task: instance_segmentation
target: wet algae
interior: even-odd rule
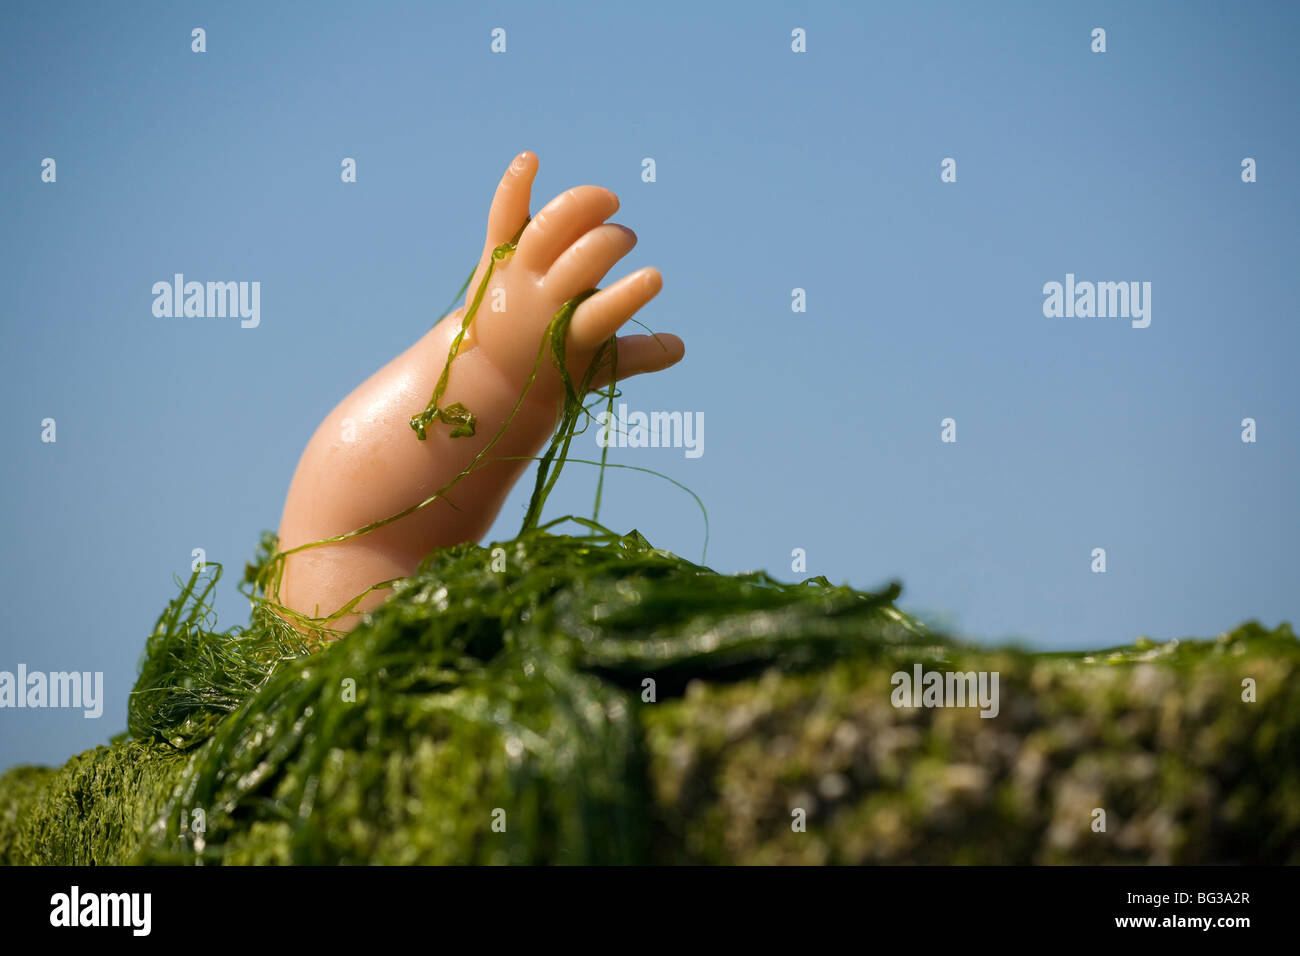
[[[814,579],[790,585],[761,574],[724,575],[588,519],[541,523],[541,508],[589,411],[582,404],[598,365],[616,363],[616,348],[605,348],[581,383],[564,373],[563,336],[579,297],[558,312],[539,350],[561,370],[567,396],[560,428],[540,464],[528,516],[518,537],[485,548],[471,542],[436,551],[350,634],[326,641],[329,620],[304,620],[276,603],[281,554],[269,533],[243,579],[254,605],[248,626],[217,631],[209,608],[221,568],[194,574],[160,617],[148,641],[128,710],[129,732],[56,768],[17,767],[0,778],[0,862],[8,864],[229,863],[1300,863],[1300,645],[1286,623],[1270,631],[1252,621],[1216,639],[1135,645],[1087,654],[1046,654],[977,647],[934,633],[896,607],[897,586],[873,593]],[[891,704],[891,676],[919,664],[930,670],[998,672],[1001,704],[996,719],[980,718],[978,708],[907,708]],[[437,394],[411,424],[418,434],[440,422],[472,435],[477,424],[470,409],[439,407]],[[613,403],[613,383],[597,399]]]
[[[641,535],[590,531],[584,535],[525,534],[496,552],[470,543],[437,552],[351,635],[313,651],[281,620],[260,608],[248,629],[208,631],[202,587],[188,587],[159,620],[130,703],[130,737],[76,756],[60,769],[16,768],[0,779],[0,861],[7,863],[103,863],[1162,862],[1300,862],[1300,703],[1291,689],[1300,678],[1300,649],[1291,630],[1247,624],[1215,640],[1143,645],[1087,655],[988,650],[939,639],[894,608],[892,591],[873,594],[825,583],[780,584],[761,574],[725,576],[650,546]],[[1001,713],[987,721],[974,708],[912,709],[892,706],[890,675],[919,661],[932,668],[999,672]],[[1094,831],[1096,807],[1107,812],[1106,832]],[[1254,680],[1255,700],[1242,700],[1245,679]]]

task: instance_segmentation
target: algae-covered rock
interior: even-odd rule
[[[0,777],[0,863],[55,865],[118,865],[132,862],[149,827],[162,812],[184,762],[182,755],[170,746],[149,741],[125,741],[110,747],[100,746],[74,756],[59,769],[18,767]]]
[[[957,653],[941,666],[959,671],[999,671],[1001,708],[996,719],[982,719],[977,709],[895,709],[888,700],[892,663],[859,659],[841,661],[823,672],[791,675],[770,671],[758,680],[729,686],[698,682],[682,698],[644,712],[658,821],[653,855],[663,861],[761,863],[1195,864],[1199,863],[1300,863],[1300,698],[1292,690],[1300,676],[1300,647],[1286,624],[1270,633],[1252,622],[1215,640],[1119,650],[1094,657],[1042,656],[994,651]],[[807,812],[806,833],[792,830],[793,808]],[[1255,681],[1255,701],[1243,701],[1243,679]]]
[[[216,580],[195,577],[163,615],[150,639],[130,708],[130,738],[76,756],[60,769],[16,768],[0,778],[1,863],[678,863],[1300,863],[1300,656],[1289,625],[1269,631],[1252,622],[1214,640],[1137,645],[1087,656],[983,649],[936,636],[894,607],[897,588],[873,595],[822,580],[783,585],[761,574],[724,576],[652,547],[641,536],[594,532],[581,537],[530,531],[496,552],[470,544],[439,551],[355,632],[315,652],[281,619],[259,607],[248,628],[216,633],[208,625],[206,600]],[[919,667],[924,671],[997,674],[997,709],[898,706],[895,676]]]

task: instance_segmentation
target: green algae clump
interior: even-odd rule
[[[936,637],[894,607],[894,588],[873,594],[814,580],[784,585],[761,574],[722,575],[651,546],[641,535],[592,532],[579,536],[537,531],[489,549],[469,543],[437,552],[352,634],[313,652],[272,620],[221,634],[202,629],[204,588],[188,587],[161,618],[131,702],[131,738],[75,756],[61,769],[16,768],[0,779],[0,861],[7,863],[1059,863],[1296,863],[1300,847],[1300,647],[1290,629],[1248,624],[1222,637],[1073,655],[979,648]],[[890,675],[920,662],[928,668],[995,670],[1001,675],[1001,713],[989,721],[972,708],[914,709],[890,705]],[[1106,832],[1091,828],[1097,806],[1109,813]],[[1245,678],[1255,680],[1256,700],[1242,700]]]
[[[128,709],[128,733],[54,768],[17,767],[0,777],[0,864],[811,863],[1300,863],[1300,646],[1287,623],[1270,631],[1253,622],[1212,640],[1136,644],[1084,655],[980,648],[932,632],[897,607],[897,584],[870,593],[817,578],[785,584],[761,573],[725,575],[653,546],[639,532],[614,533],[592,517],[541,523],[542,507],[590,410],[583,403],[598,368],[610,368],[607,407],[616,394],[617,348],[608,342],[580,383],[570,379],[563,360],[567,323],[584,294],[565,304],[545,332],[533,377],[548,351],[567,396],[560,426],[539,464],[533,496],[519,536],[486,548],[470,542],[433,552],[411,577],[381,584],[393,593],[349,634],[327,641],[331,619],[308,619],[276,603],[284,554],[269,533],[243,576],[253,608],[248,626],[218,631],[209,608],[221,567],[190,576],[149,635]],[[916,668],[999,674],[1000,708],[992,720],[971,707],[931,709],[893,706],[892,677]],[[477,420],[464,406],[440,407],[441,387],[411,422],[417,440],[438,423],[470,436]],[[366,533],[432,502],[428,501],[334,540]],[[485,461],[494,439],[461,477]]]

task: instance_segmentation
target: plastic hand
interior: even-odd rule
[[[561,194],[529,221],[527,208],[538,159],[527,151],[512,161],[492,201],[483,253],[463,305],[354,390],[321,423],[301,457],[286,500],[278,538],[285,556],[277,601],[310,619],[332,616],[369,587],[412,573],[426,554],[438,547],[481,538],[490,527],[509,491],[553,432],[564,396],[561,378],[547,353],[537,365],[545,331],[563,305],[593,288],[636,243],[630,229],[605,222],[619,207],[609,190],[585,185]],[[647,267],[584,299],[573,312],[565,344],[566,365],[576,387],[601,347],[662,287],[658,271]],[[618,337],[617,379],[668,367],[681,359],[685,347],[676,335],[634,335]],[[346,631],[386,595],[375,590],[327,626]],[[496,258],[493,251],[517,238],[517,246]],[[589,387],[607,385],[608,365]],[[527,388],[534,366],[539,374]]]
[[[575,187],[555,197],[529,221],[528,213],[532,184],[539,165],[536,155],[524,151],[510,164],[498,187],[490,209],[483,254],[468,288],[465,309],[482,293],[463,347],[478,348],[511,381],[524,382],[535,363],[543,333],[557,311],[569,300],[598,285],[608,273],[637,243],[633,230],[606,221],[620,208],[617,196],[605,188],[587,185]],[[628,275],[583,301],[574,312],[567,341],[567,358],[571,374],[581,377],[602,343],[613,335],[662,288],[662,276],[649,266]],[[680,360],[685,350],[678,336],[661,333],[656,336],[634,334],[618,338],[618,378],[664,369]],[[493,250],[518,236],[515,250],[494,261]],[[548,391],[559,387],[558,376],[548,375],[536,385]],[[492,270],[485,288],[479,288],[491,262]],[[463,309],[448,318],[459,322]]]

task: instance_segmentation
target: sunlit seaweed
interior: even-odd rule
[[[586,517],[542,521],[542,509],[590,409],[583,404],[596,369],[618,359],[609,343],[579,383],[566,373],[563,337],[580,297],[565,304],[546,331],[527,391],[548,351],[565,384],[564,417],[540,463],[524,526],[514,539],[485,547],[470,542],[434,552],[349,634],[330,642],[329,621],[287,614],[275,591],[285,555],[269,532],[243,578],[253,609],[248,626],[217,631],[210,608],[220,566],[190,576],[149,635],[129,710],[129,733],[58,768],[15,768],[0,778],[0,863],[28,863],[1249,862],[1300,862],[1300,648],[1287,624],[1270,632],[1252,623],[1214,641],[1148,642],[1091,654],[1042,654],[976,647],[934,633],[896,607],[897,584],[872,593],[818,579],[784,584],[762,573],[724,575],[653,546],[637,531],[619,534]],[[898,710],[890,705],[890,674],[919,662],[929,667],[997,671],[1002,677],[1002,713],[985,721],[974,710]],[[476,428],[471,409],[439,407],[447,373],[412,427]],[[1111,814],[1107,833],[1091,829],[1096,806]],[[1246,677],[1257,684],[1257,699],[1242,700]]]

